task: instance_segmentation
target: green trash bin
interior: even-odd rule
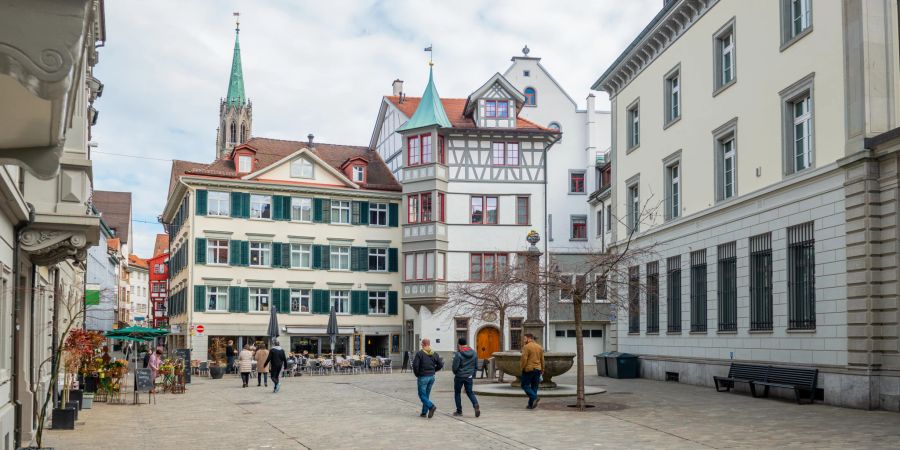
[[[639,361],[638,356],[626,353],[618,353],[614,356],[609,358],[608,361],[611,365],[608,369],[610,377],[622,379],[631,378],[639,378]]]
[[[595,357],[597,369],[597,376],[608,377],[607,360],[610,352],[604,352],[593,356]]]
[[[605,352],[606,358],[606,365],[605,367],[607,374],[606,376],[613,378],[619,378],[618,373],[618,367],[616,359],[621,353],[613,351],[611,352]]]

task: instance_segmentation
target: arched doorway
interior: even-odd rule
[[[476,349],[478,359],[486,359],[491,357],[494,352],[500,351],[500,333],[497,328],[488,326],[479,330],[476,337]]]

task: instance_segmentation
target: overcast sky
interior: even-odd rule
[[[139,256],[150,257],[155,234],[164,231],[155,221],[165,204],[172,158],[210,163],[214,159],[219,100],[226,94],[234,40],[233,11],[241,11],[241,48],[246,94],[254,104],[253,136],[303,140],[311,132],[319,142],[368,145],[381,96],[390,94],[393,79],[404,79],[404,89],[410,96],[419,96],[427,79],[427,45],[434,45],[435,80],[442,97],[465,97],[496,72],[503,73],[525,44],[582,107],[591,85],[659,10],[664,0],[534,0],[448,1],[426,0],[392,1],[351,0],[281,1],[118,0],[105,2],[107,39],[94,73],[105,85],[103,96],[96,105],[101,114],[92,139],[100,144],[93,154],[95,189],[133,191],[134,249]],[[598,93],[598,108],[609,109],[605,93]],[[138,155],[142,158],[114,156],[108,153]]]

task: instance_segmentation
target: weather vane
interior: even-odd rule
[[[433,66],[434,65],[433,60],[433,46],[431,43],[429,46],[424,49],[424,51],[429,52],[429,66]]]
[[[239,31],[239,26],[240,24],[239,19],[240,13],[238,12],[233,12],[233,16],[235,17],[236,27],[236,31],[240,32]]]

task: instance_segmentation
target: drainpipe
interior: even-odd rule
[[[15,421],[14,432],[15,447],[23,445],[20,441],[22,408],[18,387],[21,382],[18,369],[22,362],[22,354],[18,349],[21,339],[20,333],[22,329],[19,321],[22,317],[21,309],[23,305],[21,304],[22,297],[19,293],[24,292],[24,286],[20,286],[20,254],[21,250],[20,235],[23,230],[34,221],[34,207],[28,202],[28,218],[14,227],[13,262],[13,278],[14,294],[13,322],[15,329],[13,336],[13,355],[12,388]]]

